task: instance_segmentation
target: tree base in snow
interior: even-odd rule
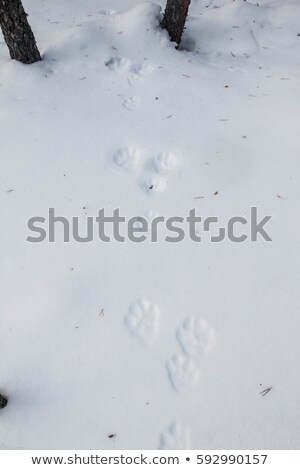
[[[171,41],[175,42],[179,45],[181,41],[182,34],[184,29],[186,19],[191,0],[168,0],[164,16],[162,23],[162,27],[168,31]]]
[[[7,47],[8,46],[11,58],[26,64],[30,64],[42,60],[38,50],[34,36],[30,26],[27,20],[27,15],[24,10],[21,0],[0,0],[0,24]]]
[[[0,394],[0,409],[3,408],[5,408],[8,402],[7,398]]]

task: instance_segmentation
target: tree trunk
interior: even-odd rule
[[[187,15],[191,0],[168,0],[164,16],[162,23],[162,27],[168,31],[171,41],[176,42],[179,46],[184,28]]]
[[[29,65],[42,59],[38,50],[34,36],[30,26],[27,20],[27,15],[24,10],[21,0],[0,0],[0,24],[6,44],[8,46],[11,58],[22,62]]]

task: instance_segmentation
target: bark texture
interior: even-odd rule
[[[184,28],[187,15],[191,0],[168,0],[164,16],[162,23],[162,27],[168,31],[171,41],[176,42],[179,46],[181,41],[182,35]]]
[[[7,398],[6,398],[2,395],[0,393],[0,409],[6,407],[6,406],[8,402]]]
[[[21,0],[0,0],[0,24],[6,44],[8,46],[11,58],[26,64],[30,64],[42,60],[36,44],[35,38],[27,19],[27,15],[23,7]]]

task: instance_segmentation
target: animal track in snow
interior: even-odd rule
[[[173,387],[177,391],[183,391],[197,383],[200,375],[200,371],[194,359],[187,356],[181,353],[180,353],[173,356],[173,358],[167,361],[166,365],[168,372],[170,381]]]
[[[187,355],[194,358],[199,358],[204,354],[210,351],[213,345],[215,337],[215,331],[207,323],[204,319],[196,316],[191,316],[185,320],[182,326],[178,328],[176,337],[184,352]]]
[[[140,99],[137,97],[127,97],[129,98],[125,98],[123,102],[123,107],[128,110],[135,110],[139,108],[140,104]]]
[[[176,157],[170,153],[164,152],[159,154],[153,159],[153,166],[157,173],[164,173],[170,171],[171,171],[176,167],[177,163]]]
[[[114,163],[118,166],[125,170],[129,171],[133,171],[137,166],[139,162],[140,156],[140,152],[138,148],[132,147],[128,146],[130,147],[126,147],[120,148],[114,153],[113,158]]]
[[[110,16],[115,14],[116,12],[117,14],[116,10],[108,9],[104,10],[102,10],[98,13],[104,16]]]
[[[128,70],[130,67],[130,60],[126,58],[123,58],[115,56],[114,57],[110,57],[110,59],[105,62],[106,67],[107,67],[111,70],[117,72],[121,72],[121,73]]]
[[[133,146],[128,146],[118,148],[112,157],[113,162],[119,167],[130,172],[134,172],[140,164],[143,166],[144,170],[138,179],[138,183],[145,194],[149,195],[162,192],[166,190],[169,180],[167,174],[175,168],[177,164],[177,160],[175,156],[169,153],[165,152],[160,153],[153,158],[150,158],[149,151]],[[123,106],[132,109],[136,108],[139,104],[139,99],[136,97],[132,97],[124,99]],[[140,162],[143,158],[144,163]]]
[[[176,334],[177,340],[181,347],[183,352],[174,356],[171,360],[167,361],[167,368],[170,381],[173,387],[177,391],[182,391],[197,383],[200,375],[199,359],[203,355],[211,350],[215,339],[215,330],[209,326],[203,318],[192,316],[184,321],[183,325],[178,328]]]
[[[144,63],[138,63],[131,66],[130,70],[132,73],[134,75],[138,77],[142,77],[146,76],[150,74],[155,70],[155,66],[147,61],[142,62]]]
[[[150,74],[155,70],[155,66],[146,60],[142,63],[137,63],[132,65],[131,61],[124,57],[112,56],[104,63],[110,70],[115,72],[122,73],[126,72],[129,74],[128,77],[129,84],[132,85],[132,80],[137,80],[145,77]]]
[[[138,299],[131,305],[127,314],[125,318],[125,323],[132,335],[140,339],[142,342],[149,343],[153,342],[157,334],[159,327],[160,308],[154,303],[148,300],[144,299]]]
[[[166,189],[167,181],[163,178],[160,177],[156,175],[149,175],[142,181],[141,186],[142,189],[145,193],[150,195],[150,194],[158,192],[162,192]]]
[[[188,426],[180,424],[179,422],[176,422],[171,425],[166,433],[161,433],[160,438],[160,443],[159,450],[181,450],[190,449],[191,445],[191,440],[190,436],[191,434],[190,429]]]
[[[144,192],[149,195],[158,192],[162,192],[166,189],[168,182],[166,178],[166,174],[171,171],[175,168],[177,164],[177,160],[175,156],[170,153],[162,152],[152,159],[148,161],[147,168],[147,174],[142,182],[141,186]]]

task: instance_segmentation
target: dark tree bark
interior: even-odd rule
[[[42,60],[36,44],[35,38],[27,19],[27,15],[24,10],[21,0],[0,0],[0,24],[7,47],[8,46],[11,58],[22,62],[26,64],[30,64]]]
[[[162,27],[168,31],[171,41],[176,42],[179,47],[181,40],[182,35],[184,28],[186,19],[191,0],[168,0],[164,16],[162,23]]]
[[[7,398],[0,394],[0,409],[6,407],[6,406],[8,402]]]

